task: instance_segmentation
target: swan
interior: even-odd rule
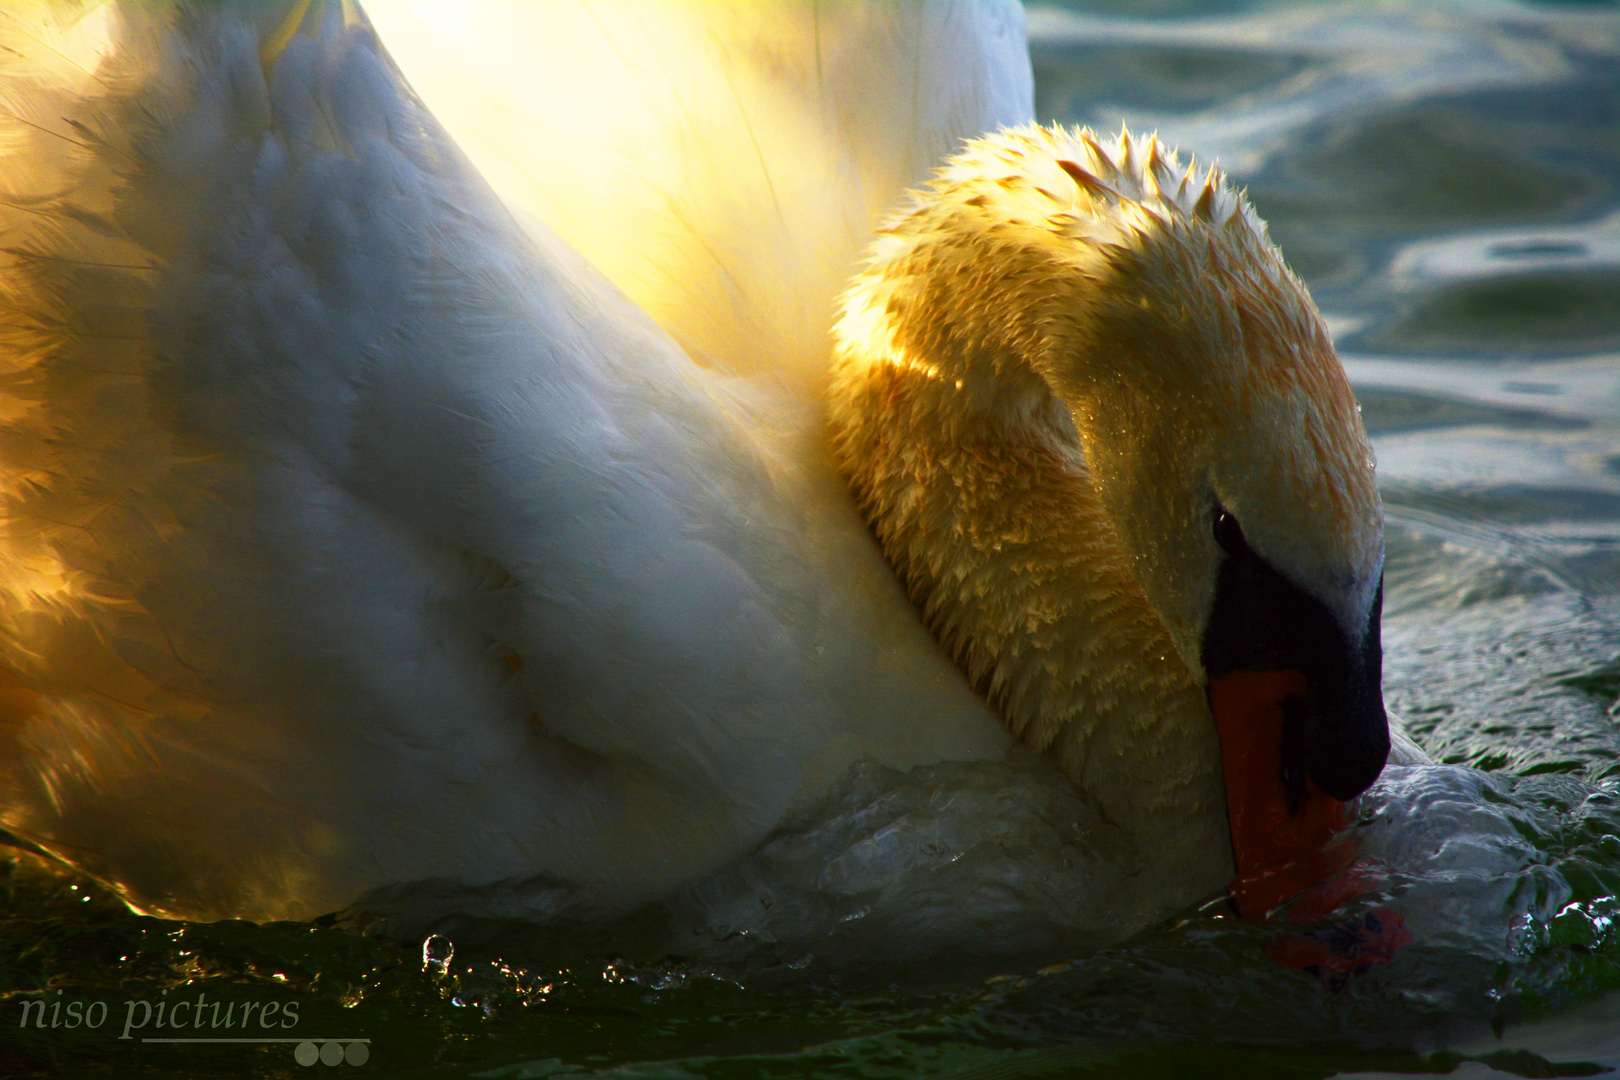
[[[560,8],[477,0],[454,26],[423,4],[312,0],[80,4],[49,0],[9,7],[0,23],[5,437],[0,498],[0,825],[15,837],[109,883],[136,910],[183,918],[307,919],[409,883],[566,882],[604,911],[626,911],[735,861],[860,761],[896,767],[1002,758],[1016,738],[1051,754],[1141,852],[1162,914],[1238,883],[1239,906],[1258,912],[1343,864],[1326,845],[1345,802],[1374,781],[1390,750],[1379,685],[1382,530],[1370,445],[1320,317],[1249,206],[1218,171],[1187,166],[1155,140],[1033,127],[1017,5],[774,6],[590,6],[588,26],[555,35]],[[690,92],[663,128],[633,111],[573,122],[514,84],[579,76],[572,51],[617,57],[606,108]],[[996,130],[958,152],[854,261],[871,221],[961,138]],[[467,64],[506,27],[557,65]],[[501,126],[530,118],[539,134],[500,144]]]

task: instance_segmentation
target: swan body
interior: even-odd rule
[[[1233,564],[1287,577],[1356,648],[1375,638],[1381,535],[1365,437],[1315,311],[1244,205],[1217,175],[1167,196],[1176,168],[1151,142],[1082,143],[1032,129],[994,137],[959,157],[917,209],[892,221],[845,301],[830,384],[826,335],[837,289],[872,218],[954,140],[1028,118],[1028,70],[1015,6],[843,5],[827,24],[785,6],[593,7],[594,51],[620,57],[604,110],[678,86],[695,95],[640,125],[560,118],[499,152],[502,125],[562,112],[515,91],[483,116],[452,85],[464,41],[422,51],[433,10],[402,0],[377,6],[427,99],[417,98],[355,2],[32,5],[5,14],[3,259],[5,456],[0,478],[0,824],[114,885],[139,909],[183,917],[307,918],[409,882],[563,881],[613,911],[662,895],[736,859],[861,760],[901,768],[1005,755],[1011,729],[1063,763],[1148,859],[1165,911],[1217,889],[1233,871],[1218,734],[1201,688],[1249,654],[1211,641]],[[518,41],[542,39],[553,7],[478,0],[464,25],[510,18]],[[1253,545],[1224,563],[1207,529],[1213,499],[1240,515]],[[1145,256],[1184,251],[1228,269],[1229,295]],[[1133,253],[1148,288],[1109,290]],[[509,90],[524,70],[492,63],[479,77]],[[648,75],[660,49],[701,62]],[[980,287],[959,307],[938,291],[970,278]],[[546,78],[571,78],[563,44]],[[1250,286],[1278,303],[1229,303]]]
[[[766,371],[818,410],[827,372],[828,330],[836,303],[873,228],[907,187],[921,183],[964,139],[1032,119],[1033,89],[1021,4],[1005,2],[758,3],[747,0],[652,5],[638,0],[543,6],[521,0],[378,0],[365,11],[430,111],[522,220],[543,222],[655,319],[699,364],[744,374]]]

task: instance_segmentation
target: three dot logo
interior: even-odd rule
[[[312,1066],[318,1061],[331,1067],[344,1063],[354,1066],[364,1065],[369,1059],[369,1039],[346,1040],[303,1041],[298,1043],[294,1049],[294,1060],[301,1066]]]

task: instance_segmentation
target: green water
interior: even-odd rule
[[[1113,948],[1093,949],[1064,920],[1061,883],[1074,868],[1062,786],[1043,761],[853,778],[813,820],[795,821],[743,867],[620,925],[534,928],[486,918],[438,926],[425,964],[422,934],[373,915],[282,925],[171,923],[132,915],[97,886],[17,853],[0,870],[0,1076],[305,1076],[293,1044],[146,1044],[156,1025],[133,1026],[147,1007],[255,1009],[239,1035],[364,1038],[366,1064],[333,1069],[400,1076],[1313,1077],[1370,1072],[1589,1076],[1620,1061],[1620,591],[1620,12],[1613,5],[1189,3],[1036,5],[1030,9],[1042,118],[1149,130],[1234,169],[1329,316],[1374,436],[1388,517],[1386,697],[1441,768],[1392,769],[1359,806],[1362,847],[1386,866],[1381,883],[1347,910],[1398,909],[1417,939],[1391,962],[1345,978],[1324,979],[1271,962],[1266,949],[1293,927],[1236,923],[1218,902]],[[68,1028],[74,1003],[103,1022]]]

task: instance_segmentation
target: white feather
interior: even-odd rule
[[[857,760],[896,766],[1001,755],[1007,737],[913,616],[827,459],[813,392],[824,366],[832,299],[872,213],[954,140],[1028,110],[1028,71],[1014,7],[840,8],[819,49],[804,47],[802,13],[756,14],[723,33],[719,8],[601,9],[602,42],[576,27],[550,38],[555,5],[460,5],[435,69],[400,36],[398,48],[431,100],[441,79],[479,77],[467,99],[506,103],[480,118],[435,101],[508,202],[503,202],[411,91],[351,2],[26,4],[0,14],[0,138],[7,166],[0,197],[4,468],[0,472],[0,794],[5,828],[117,884],[137,907],[173,915],[303,918],[350,903],[370,888],[433,878],[469,885],[545,876],[579,885],[613,908],[665,892],[737,857]],[[563,104],[513,87],[577,77],[607,40],[620,57]],[[737,112],[721,116],[710,98],[659,100],[659,86],[712,94],[731,88]],[[957,82],[963,56],[980,65],[961,101],[923,92]],[[708,47],[690,70],[646,72],[690,45]],[[542,217],[586,251],[628,298],[537,222]],[[866,94],[881,94],[886,127],[860,119]],[[401,1],[387,16],[427,26],[428,13]],[[643,146],[674,172],[636,175]],[[918,58],[911,73],[884,68],[895,48]],[[592,233],[585,222],[621,213],[624,228]],[[696,365],[644,308],[707,362]],[[758,165],[720,184],[751,148]],[[909,87],[919,112],[891,108]]]
[[[508,0],[375,0],[366,8],[417,92],[508,203],[555,230],[666,328],[699,362],[739,372],[778,371],[810,398],[823,386],[833,305],[873,227],[905,188],[919,183],[967,138],[1032,118],[1032,80],[1020,4],[1006,0],[892,0],[876,3],[760,3],[750,0],[665,4],[612,0],[567,5]]]

